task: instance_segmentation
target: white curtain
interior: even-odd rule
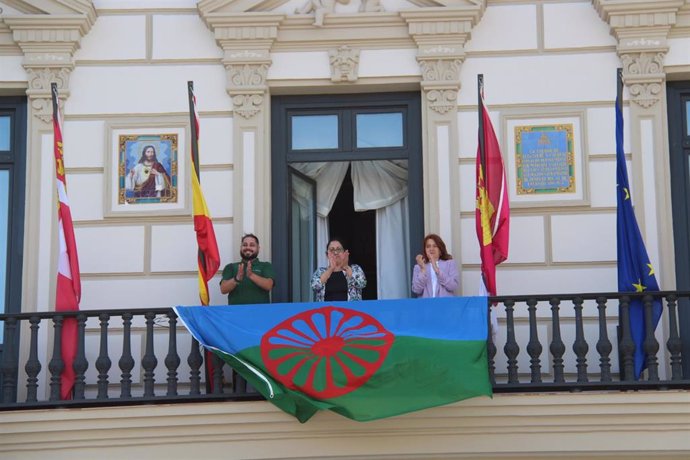
[[[328,216],[350,165],[354,191],[354,211],[376,210],[376,226],[378,299],[410,297],[410,281],[407,194],[407,160],[384,160],[375,161],[300,163],[290,165],[317,182],[317,258],[319,266],[326,266],[325,246],[329,238],[328,231]]]

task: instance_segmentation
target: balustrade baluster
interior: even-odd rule
[[[669,317],[669,338],[667,342],[667,348],[670,354],[671,376],[671,380],[682,380],[682,361],[681,356],[682,342],[679,336],[678,329],[677,304],[677,296],[672,294],[667,297],[667,306]]]
[[[508,383],[519,383],[518,372],[517,358],[520,349],[515,339],[514,310],[514,306],[515,302],[511,299],[507,299],[504,304],[506,308],[506,318],[507,340],[503,350],[507,357],[508,371]]]
[[[142,359],[142,366],[144,370],[144,397],[151,397],[155,396],[154,389],[155,378],[154,375],[154,371],[157,364],[157,359],[154,353],[154,333],[153,329],[155,316],[155,313],[151,312],[146,312],[144,316],[146,320],[146,346],[145,353]]]
[[[491,323],[491,308],[498,308],[497,307],[493,307],[489,301],[488,306],[488,313],[487,322],[488,326],[487,349],[488,367],[490,381],[493,386],[495,383],[495,357],[497,350],[493,340],[493,327]]]
[[[587,371],[587,364],[586,355],[589,349],[588,345],[584,337],[584,333],[582,313],[583,307],[583,299],[576,297],[573,301],[575,314],[576,336],[573,346],[573,350],[576,354],[577,380],[579,382],[588,382]]]
[[[74,400],[81,400],[85,398],[85,373],[88,367],[88,363],[85,354],[85,328],[87,316],[81,313],[77,315],[77,322],[78,326],[77,331],[77,352],[74,361],[73,367],[75,372],[74,391]]]
[[[529,325],[530,335],[528,344],[526,349],[530,357],[531,383],[542,383],[540,357],[543,348],[538,338],[536,311],[537,299],[529,299],[527,302],[529,318]]]
[[[564,355],[566,348],[561,336],[559,312],[560,306],[560,299],[555,297],[550,300],[552,315],[552,341],[550,345],[550,351],[553,357],[554,383],[565,383],[564,374],[563,355]]]
[[[597,343],[596,348],[600,356],[601,382],[611,382],[611,366],[609,356],[612,350],[612,345],[608,337],[606,315],[606,297],[597,297],[597,302],[599,326],[599,339]]]
[[[60,400],[61,380],[61,375],[64,369],[64,362],[62,358],[62,337],[63,317],[59,315],[53,317],[54,332],[53,345],[53,352],[51,360],[48,367],[51,374],[50,383],[50,401],[55,401]]]
[[[38,378],[37,377],[42,367],[38,357],[38,334],[40,319],[38,316],[33,316],[29,319],[30,327],[30,344],[29,357],[25,367],[25,371],[27,375],[27,393],[26,402],[36,402],[37,400]]]
[[[630,324],[630,296],[622,296],[620,301],[619,308],[620,327],[622,328],[619,346],[619,351],[622,363],[621,370],[621,381],[630,381],[634,380],[634,355],[635,345],[632,339]]]
[[[211,356],[212,370],[213,387],[212,394],[223,394],[223,373],[222,369],[224,362],[216,354],[212,352],[208,354]]]
[[[200,395],[200,390],[201,375],[200,369],[203,363],[202,355],[201,355],[199,342],[192,336],[190,353],[187,359],[187,362],[190,367],[190,395]]]
[[[658,366],[657,353],[659,349],[659,344],[654,334],[655,326],[653,318],[653,313],[654,303],[657,302],[652,295],[648,295],[643,298],[645,325],[645,337],[642,348],[645,354],[645,359],[648,375],[648,381],[659,381],[658,372]]]
[[[176,325],[177,319],[174,313],[168,313],[169,327],[169,338],[168,353],[165,359],[165,364],[168,371],[167,374],[167,396],[173,396],[177,395],[177,383],[178,385],[177,370],[181,361],[176,348]]]
[[[131,313],[125,313],[122,315],[123,325],[123,348],[121,357],[118,364],[121,371],[121,398],[126,399],[131,398],[131,392],[132,376],[131,372],[134,366],[134,360],[131,353],[131,323],[133,316]]]
[[[100,325],[100,344],[99,355],[96,361],[96,368],[98,371],[98,390],[97,399],[108,399],[108,388],[109,384],[108,377],[108,373],[111,367],[112,363],[108,353],[108,324],[110,316],[108,313],[102,313],[99,315]]]
[[[17,388],[16,390],[18,365],[18,357],[15,351],[15,336],[17,325],[17,319],[11,317],[5,320],[5,331],[3,339],[4,346],[2,355],[2,402],[7,403],[12,403],[16,402]]]

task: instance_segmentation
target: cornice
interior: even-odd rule
[[[479,5],[451,8],[424,8],[400,11],[400,15],[408,25],[408,31],[418,45],[443,44],[463,47],[468,38],[473,27],[479,22],[485,9],[483,4]]]
[[[89,18],[83,15],[25,15],[23,16],[5,17],[4,22],[12,32],[13,39],[25,52],[32,51],[37,47],[44,49],[51,46],[62,49],[60,51],[73,53],[78,47],[79,40],[89,31],[92,24]]]
[[[592,0],[594,6],[602,19],[610,25],[615,32],[620,29],[659,27],[672,27],[676,22],[676,16],[679,10],[684,4],[685,0],[649,0],[645,1],[631,0]]]
[[[27,15],[48,15],[52,16],[67,15],[85,15],[89,20],[92,26],[97,17],[95,8],[91,0],[3,0],[3,3]]]

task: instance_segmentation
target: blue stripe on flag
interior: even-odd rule
[[[302,312],[328,306],[335,306],[363,312],[375,318],[388,330],[396,336],[408,336],[447,340],[486,340],[488,328],[487,322],[488,306],[486,297],[450,297],[448,298],[379,300],[356,302],[335,302],[276,304],[264,304],[233,306],[179,306],[175,308],[176,313],[201,344],[206,346],[211,343],[229,353],[235,353],[241,350],[259,345],[263,334],[285,320]]]

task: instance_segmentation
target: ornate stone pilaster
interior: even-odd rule
[[[460,70],[465,57],[464,45],[469,38],[472,27],[477,23],[484,10],[483,2],[464,2],[463,6],[400,11],[400,16],[408,23],[408,32],[417,45],[417,59],[421,72],[421,79],[423,122],[422,130],[424,150],[423,163],[423,182],[425,191],[424,216],[425,233],[438,233],[446,241],[449,251],[459,254],[460,242],[460,220],[455,217],[460,214],[459,190],[453,188],[458,186],[458,138],[457,101],[460,88]]]
[[[202,0],[198,5],[201,16],[213,33],[218,44],[224,52],[222,62],[226,70],[227,80],[226,90],[232,101],[233,109],[233,167],[236,173],[233,179],[233,228],[235,241],[240,241],[242,235],[249,232],[266,236],[270,235],[270,206],[265,206],[270,200],[270,188],[264,185],[271,182],[270,166],[269,89],[266,80],[271,63],[270,50],[277,37],[278,26],[285,16],[279,14],[236,11],[231,3],[212,0]],[[262,237],[262,251],[270,257],[271,239]]]
[[[69,77],[74,67],[73,54],[78,49],[80,40],[90,28],[94,19],[87,15],[60,16],[42,15],[27,15],[4,18],[4,22],[12,31],[13,39],[24,53],[23,66],[27,70],[28,80],[27,95],[30,101],[31,113],[43,122],[50,123],[52,118],[52,107],[50,85],[53,81],[57,84],[61,102],[69,96]]]
[[[224,54],[222,61],[227,73],[227,91],[232,99],[235,113],[246,119],[254,118],[262,111],[265,104],[268,87],[266,83],[266,77],[271,64],[270,49],[277,36],[278,26],[284,16],[265,13],[245,13],[241,15],[229,13],[219,13],[212,10],[207,11],[202,8],[202,16],[213,33]]]
[[[645,1],[633,0],[593,0],[593,4],[602,18],[610,24],[612,35],[618,40],[617,51],[623,66],[623,79],[630,92],[631,101],[645,109],[652,107],[664,96],[663,88],[665,80],[664,59],[668,49],[667,38],[671,29],[676,22],[678,9],[684,5],[684,0],[651,0]]]
[[[622,64],[624,82],[629,92],[629,116],[625,124],[630,127],[632,157],[631,180],[635,185],[633,189],[636,214],[647,243],[647,249],[652,259],[658,261],[657,271],[660,275],[660,282],[667,290],[673,286],[675,269],[673,239],[667,236],[673,233],[671,206],[670,174],[668,159],[668,133],[665,120],[667,115],[664,60],[669,48],[667,41],[672,28],[676,25],[678,13],[686,2],[682,0],[591,0],[603,20],[611,26],[611,33],[617,40],[617,51]],[[653,164],[653,169],[647,166]]]
[[[421,48],[418,53],[418,60],[422,73],[422,87],[426,101],[430,109],[441,115],[451,112],[457,112],[457,98],[460,87],[459,73],[464,57],[464,53],[460,52],[454,47],[438,45],[430,48]]]

